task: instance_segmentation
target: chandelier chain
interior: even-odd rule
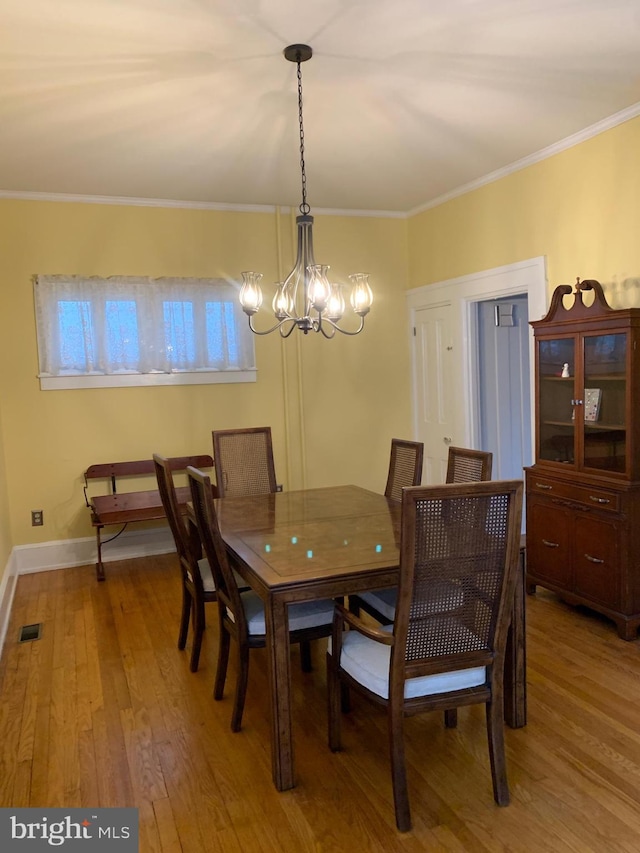
[[[310,207],[306,200],[307,191],[306,190],[306,172],[304,154],[304,137],[303,114],[301,62],[298,57],[297,66],[298,96],[299,124],[300,148],[301,182],[302,188],[302,201],[299,207],[300,213],[304,215],[309,214]]]

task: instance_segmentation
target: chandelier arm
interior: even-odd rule
[[[326,328],[326,321],[323,322],[321,321],[318,326],[317,331],[321,332],[323,336],[327,339],[332,339],[335,335],[335,329],[330,324],[330,331],[328,332]]]
[[[255,328],[252,322],[252,317],[248,316],[249,325],[250,329],[254,334],[262,336],[269,334],[279,329],[287,320],[291,320],[294,318],[286,317],[284,318],[267,330],[261,331]],[[295,327],[295,320],[294,325]]]
[[[323,318],[323,323],[328,323],[334,330],[339,332],[342,334],[350,336],[354,336],[358,334],[363,330],[365,322],[364,317],[360,317],[360,324],[357,330],[350,330],[344,329],[332,320],[328,318]]]
[[[288,338],[297,327],[297,324],[295,318],[289,317],[283,320],[279,325],[280,329],[279,333],[282,339]],[[282,328],[283,324],[288,320],[291,322],[291,326],[288,331],[284,332]]]

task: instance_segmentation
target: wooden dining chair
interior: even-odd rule
[[[198,670],[203,634],[206,627],[205,606],[206,602],[215,602],[217,597],[214,579],[207,557],[202,557],[202,547],[198,537],[193,535],[180,512],[173,477],[172,460],[153,453],[153,459],[158,487],[162,503],[176,547],[182,583],[182,605],[178,644],[178,649],[183,650],[186,646],[190,617],[193,624],[193,637],[190,664],[192,673]],[[247,589],[247,585],[239,575],[235,574],[236,580],[241,589]],[[212,487],[212,496],[216,488]]]
[[[498,805],[509,804],[503,729],[503,676],[505,651],[518,570],[523,481],[497,481],[410,488],[404,490],[402,503],[399,593],[393,625],[373,627],[338,603],[335,607],[335,618],[327,660],[329,724],[329,747],[334,751],[341,749],[341,708],[345,707],[344,691],[353,689],[387,711],[393,794],[397,828],[405,832],[411,828],[403,738],[404,717],[425,711],[444,710],[446,727],[454,726],[458,718],[447,715],[450,709],[477,703],[484,703],[494,798]],[[449,610],[441,612],[442,597],[451,597]]]
[[[157,482],[163,506],[175,544],[182,581],[182,606],[178,642],[178,649],[183,650],[186,646],[190,617],[193,622],[193,636],[190,663],[190,670],[195,673],[198,669],[203,633],[205,629],[205,603],[216,601],[216,591],[212,573],[206,558],[198,559],[197,547],[190,539],[185,522],[180,512],[169,459],[154,453],[153,458]]]
[[[231,640],[236,643],[238,656],[237,676],[231,728],[235,732],[240,731],[247,688],[250,649],[266,647],[266,629],[264,603],[253,590],[240,591],[236,579],[229,563],[225,546],[220,533],[209,476],[190,466],[187,470],[198,531],[212,571],[217,591],[219,614],[219,634],[218,657],[214,688],[214,699],[223,699]],[[333,617],[333,599],[293,603],[288,609],[291,643],[307,643],[330,635]]]
[[[491,479],[492,467],[492,452],[453,446],[449,446],[446,479],[446,483],[453,483],[486,481]]]
[[[274,493],[279,490],[276,480],[271,431],[271,427],[256,427],[213,431],[214,466],[218,496],[222,498]],[[307,642],[302,642],[300,647],[303,672],[308,672],[312,670],[311,657],[311,645]]]
[[[388,499],[400,502],[402,495],[402,491],[404,487],[420,485],[422,476],[424,445],[420,442],[405,440],[392,438],[388,474],[384,494]],[[357,614],[363,609],[380,622],[389,622],[393,620],[393,608],[395,604],[396,589],[380,590],[349,596],[349,606],[351,611]]]
[[[446,479],[445,483],[457,483],[486,481],[491,479],[492,461],[492,452],[449,446]],[[364,593],[355,598],[358,606],[382,624],[388,624],[394,621],[397,594],[396,587]],[[447,600],[445,596],[443,600],[444,607]],[[355,608],[351,607],[352,612],[358,612]]]
[[[216,483],[219,497],[245,496],[275,492],[277,488],[270,426],[238,429],[216,430],[212,432]]]
[[[394,501],[400,501],[402,496],[402,489],[407,486],[413,486],[420,485],[422,476],[424,445],[420,442],[404,440],[393,438],[391,444],[390,460],[387,480],[384,495]]]

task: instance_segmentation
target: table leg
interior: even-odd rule
[[[271,711],[271,729],[272,775],[276,790],[283,791],[295,786],[290,690],[290,649],[287,605],[276,597],[272,597],[269,606],[265,608],[266,616],[267,649],[269,660],[269,684]]]
[[[511,623],[509,630],[505,659],[504,686],[504,717],[507,724],[513,728],[518,728],[526,725],[527,710],[526,689],[526,636],[525,603],[526,551],[523,543],[520,549],[519,574],[516,586]]]

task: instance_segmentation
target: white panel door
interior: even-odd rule
[[[453,428],[452,391],[454,379],[452,333],[452,309],[449,303],[415,311],[414,360],[416,374],[417,438],[424,443],[424,455],[423,484],[427,485],[445,482],[448,448],[452,441]]]

